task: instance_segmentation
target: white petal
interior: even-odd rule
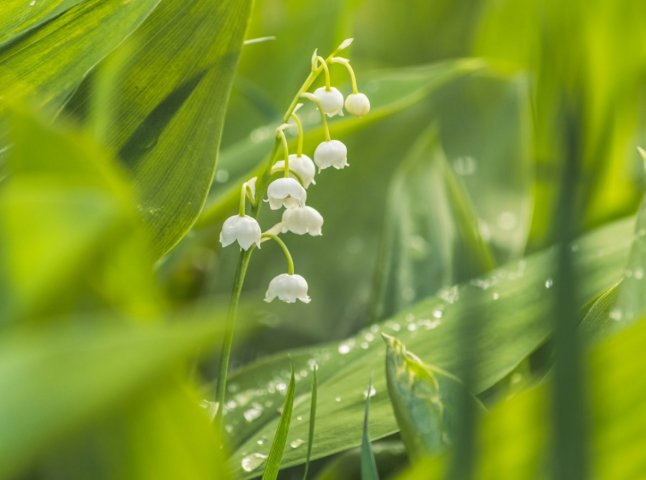
[[[303,154],[299,155],[295,154],[291,154],[289,157],[289,167],[290,171],[297,175],[301,182],[304,188],[308,188],[310,184],[317,184],[314,180],[315,174],[315,164],[309,156]],[[284,168],[284,159],[275,163],[272,169],[272,173],[276,173],[280,171]]]
[[[267,190],[268,201],[272,210],[276,210],[284,206],[288,208],[292,208],[305,205],[307,194],[304,188],[298,181],[293,178],[280,178],[270,183]]]
[[[324,113],[331,117],[342,112],[343,106],[343,96],[339,90],[334,87],[330,87],[329,91],[326,87],[321,87],[312,92],[317,98]]]
[[[247,215],[243,216],[235,215],[226,219],[223,225],[220,235],[220,241],[223,247],[225,247],[237,241],[242,249],[248,250],[253,243],[260,247],[260,239],[262,232],[260,227],[256,219]]]
[[[341,169],[350,165],[347,162],[347,148],[343,143],[337,140],[331,140],[329,141],[324,141],[318,145],[314,153],[314,161],[319,168],[321,170],[332,166],[337,169]]]
[[[302,235],[307,233],[313,236],[317,236],[322,235],[322,227],[324,220],[320,213],[313,208],[308,206],[297,208],[284,210],[281,223],[282,225],[282,232],[284,233],[289,231],[296,234]]]
[[[304,303],[309,303],[310,299],[307,294],[308,286],[306,281],[302,276],[295,274],[280,274],[272,279],[269,284],[265,297],[265,302],[270,302],[276,298],[287,303],[295,303],[296,299]]]
[[[357,116],[361,116],[369,113],[370,109],[370,102],[368,98],[365,94],[361,93],[357,93],[348,95],[345,101],[345,107],[348,112],[352,114]]]

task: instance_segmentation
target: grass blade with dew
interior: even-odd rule
[[[312,367],[312,384],[311,395],[310,414],[309,427],[307,451],[305,468],[303,476],[303,480],[306,480],[309,470],[312,449],[314,437],[316,415],[317,395],[318,384],[317,386],[317,375],[318,365],[315,363]]]
[[[294,369],[292,365],[290,380],[281,416],[281,419],[275,434],[262,478],[262,480],[275,480],[279,473],[281,461],[286,444],[292,414],[295,390],[295,382]]]
[[[369,436],[368,428],[369,420],[369,411],[370,399],[372,391],[372,380],[371,378],[366,393],[366,400],[364,418],[361,451],[361,476],[362,480],[378,480],[379,478],[377,467]]]

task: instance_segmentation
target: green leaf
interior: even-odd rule
[[[590,448],[587,457],[590,463],[590,474],[595,478],[630,479],[639,478],[646,467],[646,458],[643,454],[646,445],[643,434],[646,429],[646,383],[635,380],[642,378],[644,369],[643,346],[646,341],[646,321],[642,319],[596,345],[585,356],[585,376],[588,380],[587,402],[589,414],[587,432]],[[552,377],[545,382],[502,402],[481,418],[478,426],[475,478],[488,479],[545,478],[549,475],[547,456],[551,450],[549,426],[552,413]],[[398,478],[402,480],[419,478],[444,479],[450,460],[450,452],[445,455],[420,461]]]
[[[553,251],[547,250],[510,264],[470,283],[442,290],[438,295],[421,302],[391,319],[362,331],[344,341],[277,355],[242,369],[231,378],[232,406],[224,419],[235,434],[233,456],[238,466],[243,452],[258,451],[258,442],[275,430],[277,422],[273,412],[282,402],[290,361],[294,362],[297,380],[308,376],[307,362],[316,361],[319,366],[318,415],[327,420],[317,428],[312,456],[318,458],[358,446],[356,432],[360,429],[364,394],[361,380],[382,369],[386,356],[376,340],[381,332],[395,335],[426,362],[453,373],[461,362],[456,355],[464,329],[458,320],[479,321],[478,312],[487,311],[487,321],[477,329],[477,338],[468,339],[477,349],[473,356],[481,359],[473,389],[475,394],[483,392],[505,377],[524,359],[546,341],[551,332],[551,323],[545,320],[544,313],[553,303]],[[576,304],[582,305],[617,280],[628,255],[633,219],[628,219],[588,234],[577,241],[574,259],[581,276]],[[376,394],[372,399],[371,434],[373,439],[383,437],[398,431],[386,390],[385,377],[373,375]],[[290,431],[290,439],[304,438],[307,433],[307,422],[299,421],[299,416],[307,415],[309,392],[297,386],[294,414],[296,420]],[[306,457],[303,450],[293,449],[285,453],[283,467],[303,463]],[[262,405],[259,417],[248,421],[242,413]]]
[[[71,437],[115,409],[119,405],[163,379],[167,381],[169,372],[200,349],[212,345],[218,338],[219,329],[211,317],[206,321],[185,321],[180,324],[157,326],[145,328],[115,322],[114,319],[90,317],[64,327],[15,330],[5,334],[0,340],[0,407],[0,477],[8,478],[21,471],[38,456],[52,448],[59,439]]]
[[[221,1],[199,0],[188,3],[182,0],[164,0],[133,36],[134,48],[127,67],[123,69],[108,116],[114,120],[106,131],[106,143],[117,152],[123,163],[133,175],[140,197],[139,210],[151,232],[155,255],[160,256],[173,247],[189,230],[201,210],[212,181],[227,102],[242,43],[251,5],[250,0],[227,0]],[[87,99],[76,98],[73,107],[82,110]]]
[[[317,395],[318,386],[317,377],[318,365],[314,365],[312,368],[312,388],[310,394],[309,428],[308,433],[307,449],[304,473],[303,474],[303,480],[307,480],[310,465],[311,455],[314,439],[316,419]]]
[[[372,395],[372,382],[369,382],[367,390],[363,423],[361,445],[361,476],[362,480],[379,480],[379,475],[377,469],[375,458],[372,448],[369,433],[369,413],[370,399]]]
[[[7,168],[11,175],[0,187],[0,298],[0,317],[3,322],[60,315],[76,307],[80,309],[106,308],[143,317],[158,313],[161,305],[151,270],[152,261],[146,249],[147,243],[136,218],[134,193],[124,174],[108,155],[87,137],[61,127],[54,128],[26,112],[14,111],[8,118],[13,146],[10,151]]]
[[[360,471],[361,463],[360,459],[361,453],[360,448],[355,448],[337,456],[327,462],[324,469],[317,475],[316,480],[353,480],[360,477],[361,473]],[[375,458],[378,470],[385,478],[389,478],[394,473],[407,463],[407,460],[404,447],[400,441],[385,440],[373,443],[372,448]]]
[[[423,132],[410,150],[393,178],[388,198],[384,239],[381,248],[382,254],[378,266],[376,296],[373,300],[376,319],[386,318],[400,311],[405,307],[436,292],[442,287],[459,283],[481,275],[492,269],[494,265],[491,255],[479,232],[477,218],[466,190],[449,165],[437,139],[435,129]]]
[[[461,395],[465,395],[464,386],[460,380],[447,372],[425,364],[417,357],[406,349],[402,343],[390,335],[382,334],[387,344],[386,363],[386,379],[390,398],[401,436],[410,457],[415,458],[442,450],[452,442],[458,423],[456,406]],[[471,396],[475,405],[482,408],[481,403]]]
[[[4,17],[4,47],[0,47],[0,88],[4,98],[12,100],[25,99],[55,115],[80,84],[87,73],[136,29],[158,4],[160,0],[144,0],[133,2],[124,2],[120,0],[100,0],[43,2],[39,1],[29,7],[27,2],[18,2],[11,0],[8,11],[3,4],[0,24]],[[17,9],[27,10],[27,16],[14,15]],[[29,34],[20,35],[7,45],[11,35],[28,32]],[[6,23],[11,15],[12,21]]]
[[[262,478],[264,480],[275,480],[279,473],[281,461],[287,440],[287,437],[291,421],[294,401],[295,387],[295,381],[294,372],[292,368],[289,384],[281,413],[281,418],[272,443],[267,462]]]

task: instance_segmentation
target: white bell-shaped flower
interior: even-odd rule
[[[368,98],[365,94],[361,93],[354,93],[347,96],[345,102],[345,107],[348,112],[352,114],[357,116],[361,116],[369,113],[370,109],[370,102]]]
[[[281,207],[292,208],[303,206],[305,203],[307,195],[306,191],[300,183],[295,178],[279,178],[270,183],[267,190],[268,201],[271,209],[274,210],[280,209]]]
[[[337,169],[341,169],[350,165],[347,162],[347,148],[343,143],[337,140],[330,140],[322,142],[318,145],[314,153],[314,162],[319,167],[319,171],[329,167],[333,167]]]
[[[225,247],[237,241],[242,249],[247,250],[254,244],[260,249],[260,243],[262,231],[256,219],[247,215],[241,216],[237,214],[226,219],[223,224],[220,236],[220,241],[223,247]]]
[[[344,101],[342,93],[334,87],[330,87],[329,90],[325,87],[321,87],[316,89],[313,93],[318,100],[321,108],[324,113],[331,117],[342,113]]]
[[[317,184],[314,180],[315,174],[315,165],[313,161],[309,156],[302,154],[301,155],[295,154],[291,154],[289,157],[289,167],[290,171],[297,175],[302,183],[303,187],[307,189],[310,184]],[[282,170],[284,167],[284,159],[275,163],[272,172],[276,172]]]
[[[276,298],[287,303],[295,303],[297,299],[304,303],[309,303],[311,300],[307,293],[308,289],[308,285],[305,279],[301,276],[297,274],[280,274],[272,279],[269,284],[265,297],[265,302],[271,302]]]
[[[322,227],[324,220],[321,214],[314,208],[307,206],[290,209],[286,209],[283,213],[281,224],[282,233],[289,232],[301,235],[308,233],[312,236],[318,236],[322,235]]]

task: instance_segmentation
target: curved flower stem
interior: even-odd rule
[[[245,215],[246,201],[247,191],[247,187],[246,183],[242,185],[240,193],[239,214],[239,216],[244,217]]]
[[[348,71],[351,80],[352,88],[352,93],[354,94],[359,93],[356,77],[353,69],[351,65],[349,60],[344,58],[339,57],[331,58],[331,62],[344,65]]]
[[[282,144],[283,149],[285,158],[284,163],[284,177],[288,178],[290,174],[289,163],[289,151],[287,139],[283,129],[277,129],[277,134]]]
[[[295,112],[291,114],[291,117],[294,121],[297,127],[298,134],[297,147],[297,156],[301,157],[303,150],[304,132],[302,122],[298,116]]]
[[[288,268],[288,274],[293,275],[295,270],[294,269],[294,263],[291,255],[288,248],[284,242],[276,235],[266,232],[261,235],[261,238],[266,238],[274,240],[281,248],[285,256],[287,262]]]
[[[216,414],[216,421],[221,427],[226,396],[227,379],[234,334],[240,296],[243,287],[246,274],[254,246],[252,246],[248,251],[241,251],[240,258],[235,275],[227,319],[224,338],[220,355],[219,370],[216,389],[216,401],[218,406]]]
[[[326,141],[330,141],[331,137],[328,124],[327,119],[322,107],[319,99],[315,95],[306,92],[301,94],[302,98],[306,98],[316,104],[320,113]]]
[[[320,56],[315,57],[319,63],[320,61],[320,65],[323,69],[325,76],[325,87],[326,91],[330,91],[331,89],[331,79],[328,65],[327,64],[327,60]]]

